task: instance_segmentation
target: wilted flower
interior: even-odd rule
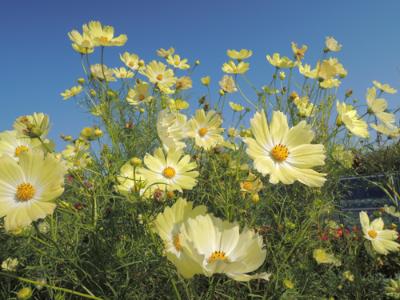
[[[179,78],[178,78],[176,82],[176,89],[179,90],[186,90],[192,88],[192,79],[188,76],[183,76]]]
[[[302,45],[302,47],[300,48],[298,48],[297,44],[293,42],[291,44],[292,50],[296,59],[297,60],[299,61],[303,59],[306,51],[307,51],[308,47],[306,45]]]
[[[245,109],[244,106],[241,105],[233,102],[231,101],[230,100],[229,105],[233,111],[238,112],[240,112],[244,110]]]
[[[47,135],[49,131],[50,123],[48,115],[41,113],[34,113],[31,115],[29,115],[18,117],[14,123],[14,128],[17,132],[18,135],[27,136],[31,138],[39,138],[44,139]]]
[[[157,55],[161,57],[166,58],[174,54],[175,50],[173,47],[170,47],[170,48],[166,50],[167,49],[161,48],[157,50]]]

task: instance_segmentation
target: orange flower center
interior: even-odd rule
[[[27,146],[22,145],[18,146],[15,150],[15,156],[17,157],[21,156],[19,155],[21,154],[28,151],[30,149]]]
[[[243,189],[244,189],[249,191],[253,189],[253,183],[248,181],[244,181],[246,182],[243,182]]]
[[[17,186],[16,196],[17,200],[22,201],[22,202],[25,201],[31,200],[34,196],[36,192],[36,190],[32,184],[28,183],[23,183]]]
[[[214,251],[208,259],[208,263],[211,263],[219,260],[220,261],[226,261],[228,258],[225,253],[226,252],[220,251]]]
[[[182,250],[182,246],[180,242],[180,239],[179,234],[176,234],[173,238],[173,244],[175,248],[177,251],[181,251]]]
[[[99,42],[103,44],[105,44],[109,42],[109,39],[107,37],[103,36],[99,38]]]
[[[201,136],[199,137],[203,137],[207,134],[208,130],[207,128],[201,128],[198,130],[198,134]]]
[[[376,230],[372,229],[371,229],[367,232],[369,236],[373,239],[374,239],[376,238],[378,234]]]
[[[142,94],[141,93],[138,97],[139,100],[141,101],[145,99],[145,96]]]
[[[162,173],[164,177],[168,178],[169,179],[173,178],[176,174],[176,172],[174,168],[170,167],[166,167],[163,171]]]
[[[163,76],[164,75],[161,74],[157,75],[156,79],[159,81],[162,81],[163,80]]]
[[[287,147],[281,144],[277,144],[279,145],[274,146],[271,152],[272,157],[277,161],[281,162],[287,159],[289,152]]]

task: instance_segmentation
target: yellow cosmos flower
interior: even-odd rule
[[[186,59],[181,59],[179,55],[171,55],[167,57],[167,63],[171,65],[175,68],[185,70],[190,68],[190,65],[188,64],[187,63],[188,60]]]
[[[91,76],[97,79],[97,80],[104,81],[104,80],[108,82],[116,81],[116,78],[114,77],[114,73],[112,69],[109,69],[106,65],[96,64],[95,64],[90,66]]]
[[[133,194],[138,193],[146,198],[150,198],[156,188],[154,185],[150,187],[146,184],[144,177],[137,172],[138,168],[133,166],[131,162],[129,161],[121,167],[119,175],[117,177],[118,184],[115,187],[118,192],[123,195],[128,196]]]
[[[302,45],[302,47],[300,48],[298,48],[297,44],[293,42],[292,41],[291,46],[292,50],[294,54],[295,59],[299,61],[303,59],[306,51],[307,51],[308,47],[306,45]]]
[[[150,88],[149,84],[145,82],[140,82],[142,83],[137,83],[134,88],[129,90],[127,95],[126,100],[130,105],[132,105],[136,106],[142,103],[146,103],[151,101],[152,99],[151,95],[150,94]]]
[[[184,198],[179,198],[172,207],[166,207],[163,213],[158,214],[153,223],[154,230],[160,237],[163,241],[167,259],[175,265],[179,273],[185,278],[190,278],[197,274],[202,274],[202,267],[189,255],[183,251],[182,245],[183,241],[183,237],[180,231],[182,224],[190,218],[205,214],[208,209],[204,206],[198,206],[193,208],[193,202],[187,202]]]
[[[385,112],[388,106],[386,100],[382,98],[377,98],[377,92],[375,87],[374,87],[367,89],[366,99],[369,113],[373,113],[377,118],[378,119],[385,124],[393,124],[395,121],[395,115],[387,112]]]
[[[382,123],[384,124],[370,124],[371,127],[375,130],[391,138],[395,138],[400,136],[400,128],[394,125],[386,123]]]
[[[224,63],[222,67],[222,71],[229,74],[242,74],[246,73],[249,69],[249,63],[241,62],[240,62],[236,65],[233,61],[229,61],[228,63]]]
[[[13,258],[15,259],[9,257],[1,263],[1,269],[5,271],[11,272],[15,272],[16,271],[19,264],[19,262],[17,258]]]
[[[138,55],[132,53],[126,52],[125,52],[121,55],[120,53],[120,58],[123,63],[129,68],[135,71],[141,69],[142,69],[146,66],[145,65],[144,61],[140,59]]]
[[[63,98],[65,100],[69,99],[81,93],[83,89],[84,88],[80,85],[76,86],[74,86],[70,89],[66,89],[64,92],[60,94]]]
[[[81,139],[78,139],[72,144],[67,145],[65,149],[61,152],[61,156],[64,160],[68,169],[71,170],[79,170],[85,168],[92,162],[92,158],[90,155],[89,150],[90,146],[89,142]]]
[[[157,55],[161,57],[166,58],[174,54],[175,53],[175,49],[172,47],[170,47],[170,48],[166,50],[167,49],[161,48],[157,50]]]
[[[335,266],[340,266],[341,264],[340,260],[336,258],[333,254],[329,253],[324,249],[320,248],[313,250],[313,256],[317,263],[320,264],[331,264]]]
[[[222,90],[227,93],[233,93],[237,91],[236,85],[234,80],[232,76],[226,75],[224,75],[222,79],[219,82],[219,84]]]
[[[72,48],[79,53],[84,54],[88,54],[93,53],[95,45],[88,31],[88,29],[87,25],[83,25],[83,32],[82,34],[75,30],[73,30],[67,34],[72,42]]]
[[[364,237],[368,240],[370,240],[375,251],[380,254],[386,255],[390,252],[396,252],[400,250],[400,245],[396,241],[398,237],[397,231],[393,230],[387,230],[383,229],[384,225],[382,218],[378,218],[370,223],[369,217],[366,212],[362,211],[359,215],[363,233],[364,233]]]
[[[125,78],[125,79],[129,78],[133,78],[134,76],[133,72],[130,71],[123,67],[119,67],[121,68],[117,68],[113,69],[114,75],[118,78]]]
[[[291,60],[287,57],[286,56],[280,57],[280,54],[278,53],[274,53],[272,56],[268,55],[266,57],[269,63],[273,66],[277,68],[292,68],[297,64]]]
[[[168,103],[168,108],[169,106],[170,110],[174,112],[187,109],[190,107],[190,104],[186,101],[182,99],[178,99],[174,100],[175,99],[170,99]]]
[[[206,76],[201,78],[201,83],[205,86],[209,86],[209,85],[211,81],[211,80],[210,76]]]
[[[315,79],[318,77],[318,71],[315,67],[315,69],[311,69],[311,66],[307,64],[299,64],[298,67],[300,73],[304,76],[308,78]]]
[[[309,125],[304,121],[289,129],[288,125],[287,118],[282,112],[277,111],[273,112],[272,120],[269,126],[264,111],[260,112],[257,112],[250,122],[252,131],[254,138],[245,137],[244,141],[248,146],[247,151],[248,155],[253,159],[255,168],[263,175],[270,175],[269,181],[274,184],[281,182],[285,184],[292,184],[296,180],[308,186],[315,187],[319,187],[323,185],[326,180],[326,174],[318,173],[310,168],[324,165],[325,155],[324,145],[320,144],[310,144],[314,137],[314,134]]]
[[[209,150],[213,148],[218,144],[223,142],[223,135],[222,137],[223,128],[221,128],[222,120],[221,116],[214,111],[208,111],[207,113],[202,109],[198,109],[200,110],[196,110],[195,117],[188,121],[188,136],[189,136],[195,139],[195,144],[199,147]]]
[[[263,244],[262,237],[255,233],[253,230],[245,229],[240,233],[239,224],[227,222],[208,214],[204,215],[200,215],[186,220],[181,227],[182,245],[182,250],[190,257],[194,259],[201,268],[204,275],[210,277],[214,274],[222,273],[237,281],[248,281],[254,279],[260,279],[269,280],[270,274],[265,273],[247,274],[256,270],[264,263],[266,256],[266,251]]]
[[[374,86],[383,92],[385,92],[389,94],[393,94],[397,93],[397,90],[392,87],[388,84],[383,84],[375,80],[373,82]]]
[[[174,77],[174,73],[172,69],[167,69],[167,66],[161,62],[151,61],[141,73],[148,78],[150,82],[157,85],[158,88],[163,92],[167,94],[174,93],[170,88],[176,83],[176,78]]]
[[[102,25],[99,21],[90,21],[87,26],[89,35],[90,35],[96,47],[97,46],[122,46],[126,43],[127,39],[127,37],[124,33],[116,37],[114,37],[114,28],[111,26],[106,26]]]
[[[190,155],[186,155],[181,151],[177,151],[174,149],[169,149],[165,156],[163,149],[159,148],[154,152],[154,155],[146,154],[144,158],[144,163],[147,168],[140,168],[138,172],[141,174],[148,184],[150,186],[154,184],[157,184],[169,191],[176,191],[191,190],[197,183],[198,171],[193,170],[198,167],[197,166],[196,162],[190,162]]]
[[[170,112],[167,110],[163,110],[159,112],[157,120],[157,132],[159,137],[163,144],[164,149],[167,151],[170,149],[181,150],[186,146],[183,141],[187,136],[187,117],[181,113],[175,112]]]
[[[367,123],[360,118],[356,110],[352,106],[345,103],[340,103],[338,100],[336,104],[338,114],[337,123],[339,125],[344,124],[350,132],[360,137],[365,138],[369,137],[368,127]]]
[[[252,56],[253,53],[252,50],[242,49],[240,51],[234,50],[227,50],[227,54],[231,59],[235,59],[239,61],[246,59]]]
[[[298,96],[294,98],[293,102],[296,106],[298,110],[298,115],[302,117],[310,117],[314,115],[315,115],[315,111],[316,111],[313,103],[310,102],[308,97],[306,96],[302,97],[298,97]]]
[[[253,193],[258,193],[263,188],[263,184],[261,180],[255,175],[250,172],[248,176],[244,181],[240,182],[240,188],[241,192],[255,194]]]
[[[188,76],[183,76],[179,78],[178,78],[176,82],[176,89],[179,90],[186,90],[192,88],[192,79]]]
[[[34,150],[44,150],[41,142],[37,139],[32,139],[28,137],[22,137],[18,135],[16,131],[5,131],[0,134],[0,157],[3,155],[7,155],[17,160],[19,159],[20,155],[26,152],[30,152]]]
[[[323,62],[318,62],[317,67],[318,72],[317,73],[318,77],[327,80],[335,78],[337,76],[343,77],[347,76],[347,72],[344,68],[342,64],[335,58],[330,58],[328,59],[321,61]]]
[[[327,79],[320,82],[320,87],[326,89],[335,88],[339,87],[341,82],[336,78],[329,78],[331,79]]]
[[[18,162],[13,158],[7,155],[0,156],[0,217],[4,217],[5,230],[9,231],[28,226],[34,221],[44,218],[48,215],[52,214],[56,206],[54,200],[62,194],[64,190],[63,186],[66,170],[64,164],[48,153],[45,157],[43,152],[39,151],[32,151],[21,154]]]
[[[233,102],[231,101],[230,100],[229,105],[233,111],[238,112],[240,112],[244,110],[245,109],[244,106],[241,105]]]
[[[325,52],[329,51],[336,52],[340,51],[342,47],[342,45],[338,43],[338,41],[332,37],[326,37],[325,42],[325,47],[326,45]]]
[[[39,138],[44,139],[47,135],[49,131],[50,125],[50,121],[48,115],[41,113],[33,113],[32,115],[28,115],[22,116],[17,118],[13,125],[14,129],[16,130],[18,135],[31,137],[32,138]]]

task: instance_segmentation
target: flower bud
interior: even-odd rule
[[[31,298],[32,294],[33,293],[31,288],[30,287],[26,287],[21,289],[17,292],[17,299],[20,300],[27,300]]]

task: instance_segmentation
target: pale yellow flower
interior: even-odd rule
[[[229,63],[224,63],[222,67],[222,71],[229,74],[242,74],[246,73],[249,69],[249,63],[242,62],[242,61],[237,64],[237,65],[232,61],[227,62]]]
[[[339,87],[341,82],[336,78],[329,78],[331,79],[326,79],[320,82],[320,87],[326,89],[335,88]]]
[[[231,101],[230,100],[229,105],[233,111],[238,112],[240,112],[244,110],[245,109],[244,106],[241,105]]]
[[[306,45],[302,45],[302,47],[300,48],[298,48],[297,44],[293,42],[292,41],[291,46],[292,50],[294,54],[294,57],[299,61],[303,59],[306,51],[307,51],[308,47]]]
[[[280,54],[278,53],[274,53],[272,56],[268,55],[266,57],[269,63],[273,66],[277,68],[292,68],[297,64],[291,60],[287,57],[286,56],[280,57]]]
[[[204,206],[198,206],[193,208],[193,202],[187,202],[184,198],[180,198],[170,207],[166,207],[163,213],[159,213],[153,223],[154,230],[160,237],[163,241],[167,259],[175,265],[179,273],[185,278],[190,278],[197,274],[202,274],[202,268],[187,252],[183,251],[182,242],[183,244],[183,237],[180,231],[182,224],[190,218],[205,214],[208,209]]]
[[[385,92],[389,94],[393,94],[397,93],[397,90],[392,87],[388,84],[383,84],[375,80],[373,82],[374,86],[383,92]]]
[[[201,78],[201,83],[205,86],[209,86],[211,80],[210,76],[206,76]]]
[[[337,52],[341,50],[342,46],[343,45],[339,44],[337,40],[336,40],[332,37],[326,37],[325,42],[326,49],[333,52]]]
[[[375,130],[391,138],[396,138],[400,136],[400,128],[394,125],[385,123],[381,123],[383,124],[370,124],[371,127]]]
[[[175,49],[172,47],[170,47],[170,48],[166,50],[167,49],[161,48],[157,50],[157,55],[161,57],[166,58],[174,54],[175,53]]]
[[[140,82],[142,83],[137,83],[134,88],[129,90],[127,95],[126,100],[130,105],[134,105],[135,106],[144,103],[151,102],[152,98],[150,94],[150,88],[149,84],[145,82]]]
[[[127,37],[124,33],[114,38],[114,28],[111,26],[106,26],[102,25],[99,21],[90,21],[87,26],[87,32],[91,37],[96,47],[97,46],[122,46],[127,42]]]
[[[28,137],[18,136],[17,131],[5,131],[0,133],[0,156],[7,155],[13,158],[18,161],[20,155],[26,152],[30,152],[34,150],[44,150],[42,143],[37,139],[32,139]]]
[[[149,198],[155,190],[156,186],[149,187],[146,182],[143,176],[138,173],[138,168],[133,166],[131,162],[129,161],[121,167],[119,175],[117,177],[118,184],[115,187],[117,191],[121,194],[128,196],[133,194],[138,193],[146,198]]]
[[[318,71],[315,67],[315,69],[311,69],[311,66],[307,64],[298,64],[299,72],[304,76],[308,78],[315,79],[319,76],[317,76]]]
[[[268,280],[270,275],[266,273],[258,273],[250,275],[248,273],[255,271],[264,263],[266,256],[262,237],[252,230],[246,228],[241,232],[238,224],[225,221],[208,214],[200,214],[195,217],[189,218],[181,225],[182,251],[195,260],[198,266],[200,266],[204,275],[210,277],[214,274],[221,273],[237,281],[248,281],[254,279],[261,279]]]
[[[61,156],[64,160],[68,169],[71,170],[79,170],[87,167],[92,162],[92,158],[89,152],[89,148],[90,146],[89,142],[81,139],[77,139],[73,144],[68,144],[65,149],[61,152]]]
[[[183,76],[179,78],[178,78],[176,82],[176,89],[179,90],[186,90],[192,88],[192,79],[188,76]]]
[[[364,138],[368,138],[369,136],[368,127],[367,123],[360,118],[356,110],[352,106],[345,103],[340,103],[338,100],[336,104],[338,115],[337,120],[337,124],[340,125],[343,123],[349,131],[358,136]]]
[[[292,184],[296,180],[308,186],[315,187],[319,187],[323,185],[326,180],[326,174],[316,172],[312,168],[316,166],[321,166],[325,164],[325,152],[323,144],[310,144],[314,137],[314,133],[306,122],[302,121],[292,128],[289,128],[287,118],[282,112],[277,111],[273,112],[272,120],[269,126],[264,111],[260,112],[257,112],[250,122],[252,132],[255,138],[245,137],[244,142],[248,145],[247,153],[254,161],[255,168],[263,175],[270,175],[269,181],[274,184],[281,182],[285,184]]]
[[[173,93],[173,90],[169,89],[176,83],[176,79],[174,76],[174,71],[171,69],[167,69],[167,66],[161,62],[155,61],[151,61],[141,73],[148,78],[150,82],[157,85],[158,88],[163,92],[167,94]]]
[[[400,250],[400,245],[396,241],[398,237],[397,231],[384,229],[384,223],[382,218],[378,218],[370,223],[369,217],[366,212],[362,211],[359,215],[360,217],[360,221],[364,237],[372,243],[372,246],[377,253],[381,254],[386,255],[390,252],[396,252]]]
[[[89,54],[93,52],[94,50],[95,45],[88,31],[87,25],[83,25],[83,32],[82,34],[75,30],[73,30],[67,34],[72,42],[72,48],[79,53],[84,54]]]
[[[114,77],[114,73],[112,69],[109,69],[106,65],[96,64],[95,64],[90,66],[91,76],[92,76],[98,80],[103,81],[105,81],[104,80],[109,82],[114,81],[116,81],[116,78]]]
[[[390,124],[391,127],[394,122],[395,122],[395,115],[391,113],[386,112],[387,106],[388,106],[386,100],[382,98],[377,98],[377,92],[375,87],[374,87],[367,89],[366,99],[368,107],[368,111],[376,116],[379,120],[385,124]]]
[[[324,249],[320,248],[313,250],[313,256],[317,263],[320,264],[331,264],[335,266],[341,266],[341,261],[334,256],[333,254],[329,253]]]
[[[219,84],[222,90],[227,93],[233,93],[237,91],[236,85],[234,80],[232,76],[226,75],[224,75],[222,79],[219,82]]]
[[[250,193],[252,194],[260,192],[263,187],[263,184],[261,180],[255,175],[250,172],[248,176],[245,180],[240,182],[240,191],[246,193]]]
[[[174,112],[182,110],[188,109],[190,106],[188,102],[182,99],[169,99],[168,106],[170,109],[170,110]]]
[[[44,155],[43,151],[32,151],[21,154],[18,162],[8,155],[3,155],[0,159],[0,217],[4,217],[5,230],[9,231],[28,226],[34,221],[45,218],[48,215],[52,214],[56,206],[54,200],[62,194],[64,190],[63,186],[66,169],[63,163],[50,154]]]
[[[323,62],[318,62],[317,67],[317,76],[322,79],[327,80],[335,78],[337,76],[344,77],[347,75],[347,71],[346,71],[341,63],[335,58],[330,58],[322,61]]]
[[[66,100],[79,94],[82,92],[83,88],[81,85],[77,85],[79,86],[74,86],[70,89],[66,89],[61,95],[62,96],[64,100]]]
[[[2,262],[1,267],[2,270],[5,271],[11,272],[15,272],[19,264],[19,262],[17,258],[10,258],[10,257],[8,258]]]
[[[252,50],[242,49],[240,51],[234,50],[227,50],[227,54],[231,59],[235,59],[240,61],[248,58],[252,56],[253,53]]]
[[[18,135],[27,136],[33,138],[39,138],[43,139],[47,136],[50,127],[50,123],[49,116],[43,113],[33,113],[32,115],[28,115],[22,116],[17,118],[13,125],[14,129],[16,130]]]
[[[144,61],[140,59],[138,55],[132,53],[126,52],[125,52],[121,55],[120,53],[120,58],[123,63],[129,68],[135,71],[138,70],[143,69],[145,66]]]
[[[187,117],[181,113],[175,112],[170,112],[166,109],[159,112],[157,120],[157,132],[159,137],[163,144],[164,149],[167,151],[170,149],[181,150],[186,146],[183,141],[187,136]]]
[[[191,190],[197,183],[198,171],[194,171],[197,167],[196,162],[192,162],[189,155],[185,155],[182,151],[176,151],[175,149],[171,149],[165,154],[161,147],[155,150],[154,155],[146,154],[144,158],[144,163],[146,167],[141,168],[138,170],[139,174],[143,176],[149,186],[156,184],[161,186],[169,191],[176,191]]]
[[[222,137],[223,128],[221,128],[222,120],[221,116],[214,111],[208,111],[207,113],[202,109],[198,109],[200,110],[196,110],[195,117],[188,121],[188,136],[195,139],[195,144],[199,147],[209,150],[213,148],[218,144],[223,142],[223,135]]]
[[[114,75],[118,78],[125,78],[125,79],[129,78],[133,78],[134,76],[133,72],[129,70],[128,70],[124,67],[119,67],[121,68],[117,68],[113,69]]]
[[[299,116],[304,117],[310,117],[314,115],[316,110],[315,109],[314,104],[310,102],[308,97],[306,96],[302,96],[304,97],[296,97],[293,101],[293,102],[296,106],[297,107]]]
[[[175,68],[176,68],[184,70],[191,68],[190,67],[189,63],[188,65],[187,62],[189,60],[185,59],[181,59],[179,55],[171,55],[167,57],[167,63],[171,65]]]

